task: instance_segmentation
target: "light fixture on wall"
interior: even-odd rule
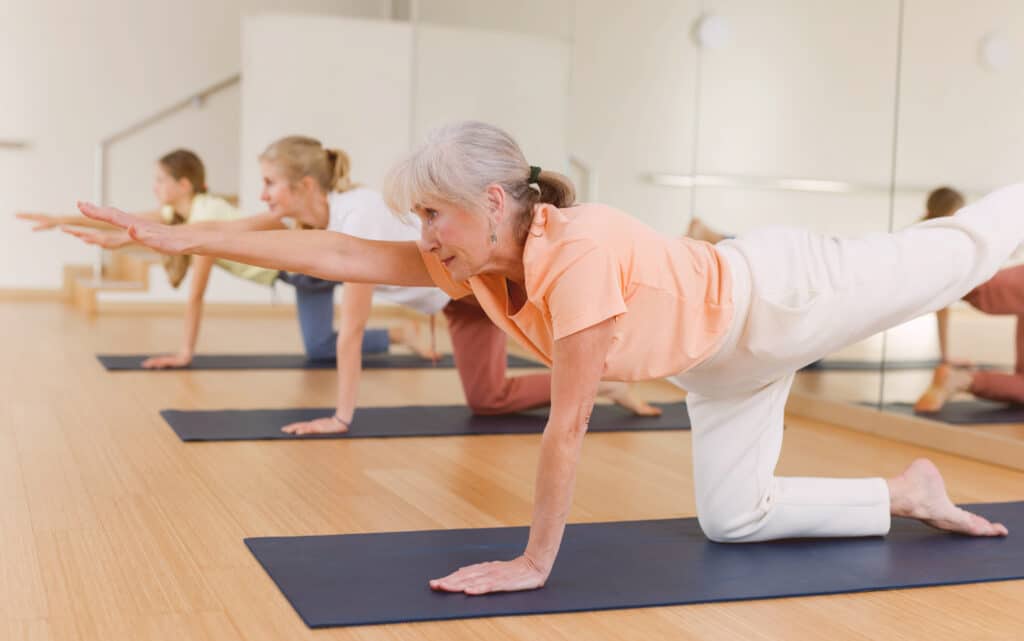
[[[1010,40],[1003,34],[998,32],[994,32],[986,35],[981,41],[980,46],[980,56],[982,64],[986,67],[992,70],[997,71],[1001,70],[1008,66],[1011,60],[1013,52]]]
[[[705,14],[698,19],[694,26],[693,32],[693,36],[697,44],[702,48],[711,50],[723,48],[727,44],[730,35],[728,22],[722,17],[714,14]]]

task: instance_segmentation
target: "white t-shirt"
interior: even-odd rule
[[[406,223],[391,212],[380,193],[371,189],[359,187],[342,193],[332,192],[328,198],[330,212],[328,230],[371,240],[394,241],[417,241],[420,236],[419,220],[413,217]],[[377,285],[373,291],[383,299],[411,308],[428,315],[439,312],[450,301],[450,297],[441,290],[434,287],[416,287]]]

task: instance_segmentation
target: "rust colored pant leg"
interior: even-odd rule
[[[973,290],[964,297],[965,301],[980,311],[989,314],[998,315],[1003,314],[1024,315],[1024,265],[1004,269],[998,272],[992,278]]]
[[[980,398],[998,401],[1024,404],[1024,315],[1018,317],[1016,331],[1016,361],[1014,374],[1009,374],[996,372],[980,371],[975,373],[971,383],[970,392]]]
[[[453,345],[453,355],[468,405],[475,414],[501,414],[514,412],[550,404],[550,393],[551,378],[549,373],[507,377],[507,336],[486,315],[473,298],[452,300],[444,309]]]
[[[1013,314],[1018,316],[1016,334],[1016,361],[1014,374],[982,371],[975,373],[970,390],[977,397],[998,401],[1024,403],[1024,321],[1024,265],[1003,269],[991,279],[970,292],[964,300],[980,311],[990,314]]]

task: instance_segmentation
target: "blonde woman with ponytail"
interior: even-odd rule
[[[624,381],[671,377],[688,390],[698,522],[713,541],[739,543],[794,537],[880,536],[888,532],[891,515],[913,517],[940,529],[976,536],[1006,536],[1006,528],[955,506],[948,498],[941,475],[931,462],[919,458],[898,477],[850,479],[776,477],[775,466],[781,450],[785,402],[795,370],[845,345],[953,301],[990,276],[1024,238],[1024,185],[1002,189],[952,217],[930,221],[893,233],[844,240],[799,230],[769,230],[716,244],[662,235],[629,215],[602,204],[575,204],[572,186],[565,177],[530,166],[515,141],[505,132],[485,123],[462,122],[441,129],[394,168],[384,189],[393,212],[415,211],[423,226],[419,242],[375,242],[340,234],[271,232],[225,235],[159,225],[107,208],[80,205],[84,214],[128,229],[133,238],[161,252],[213,255],[350,282],[386,282],[411,286],[439,285],[453,297],[473,295],[493,321],[552,367],[550,416],[540,444],[532,525],[522,554],[516,558],[468,566],[428,582],[433,589],[475,594],[542,588],[555,562],[570,509],[577,464],[593,403],[604,379]]]

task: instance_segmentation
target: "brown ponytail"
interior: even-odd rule
[[[926,220],[953,215],[955,213],[965,205],[965,197],[958,191],[949,187],[940,187],[931,192],[928,197],[926,203],[926,213],[923,220]]]
[[[538,202],[551,204],[559,208],[571,207],[576,201],[575,187],[569,178],[557,172],[542,169],[536,181],[540,191]]]
[[[194,195],[207,193],[205,168],[198,155],[187,149],[177,149],[161,157],[158,162],[175,180],[186,179],[192,185]]]
[[[524,179],[521,186],[509,192],[511,196],[524,203],[524,207],[516,218],[515,231],[515,238],[520,244],[524,244],[533,221],[535,206],[539,204],[549,204],[559,208],[571,207],[575,202],[575,189],[570,179],[557,172],[546,170],[541,170],[534,183],[529,182],[529,175]]]

